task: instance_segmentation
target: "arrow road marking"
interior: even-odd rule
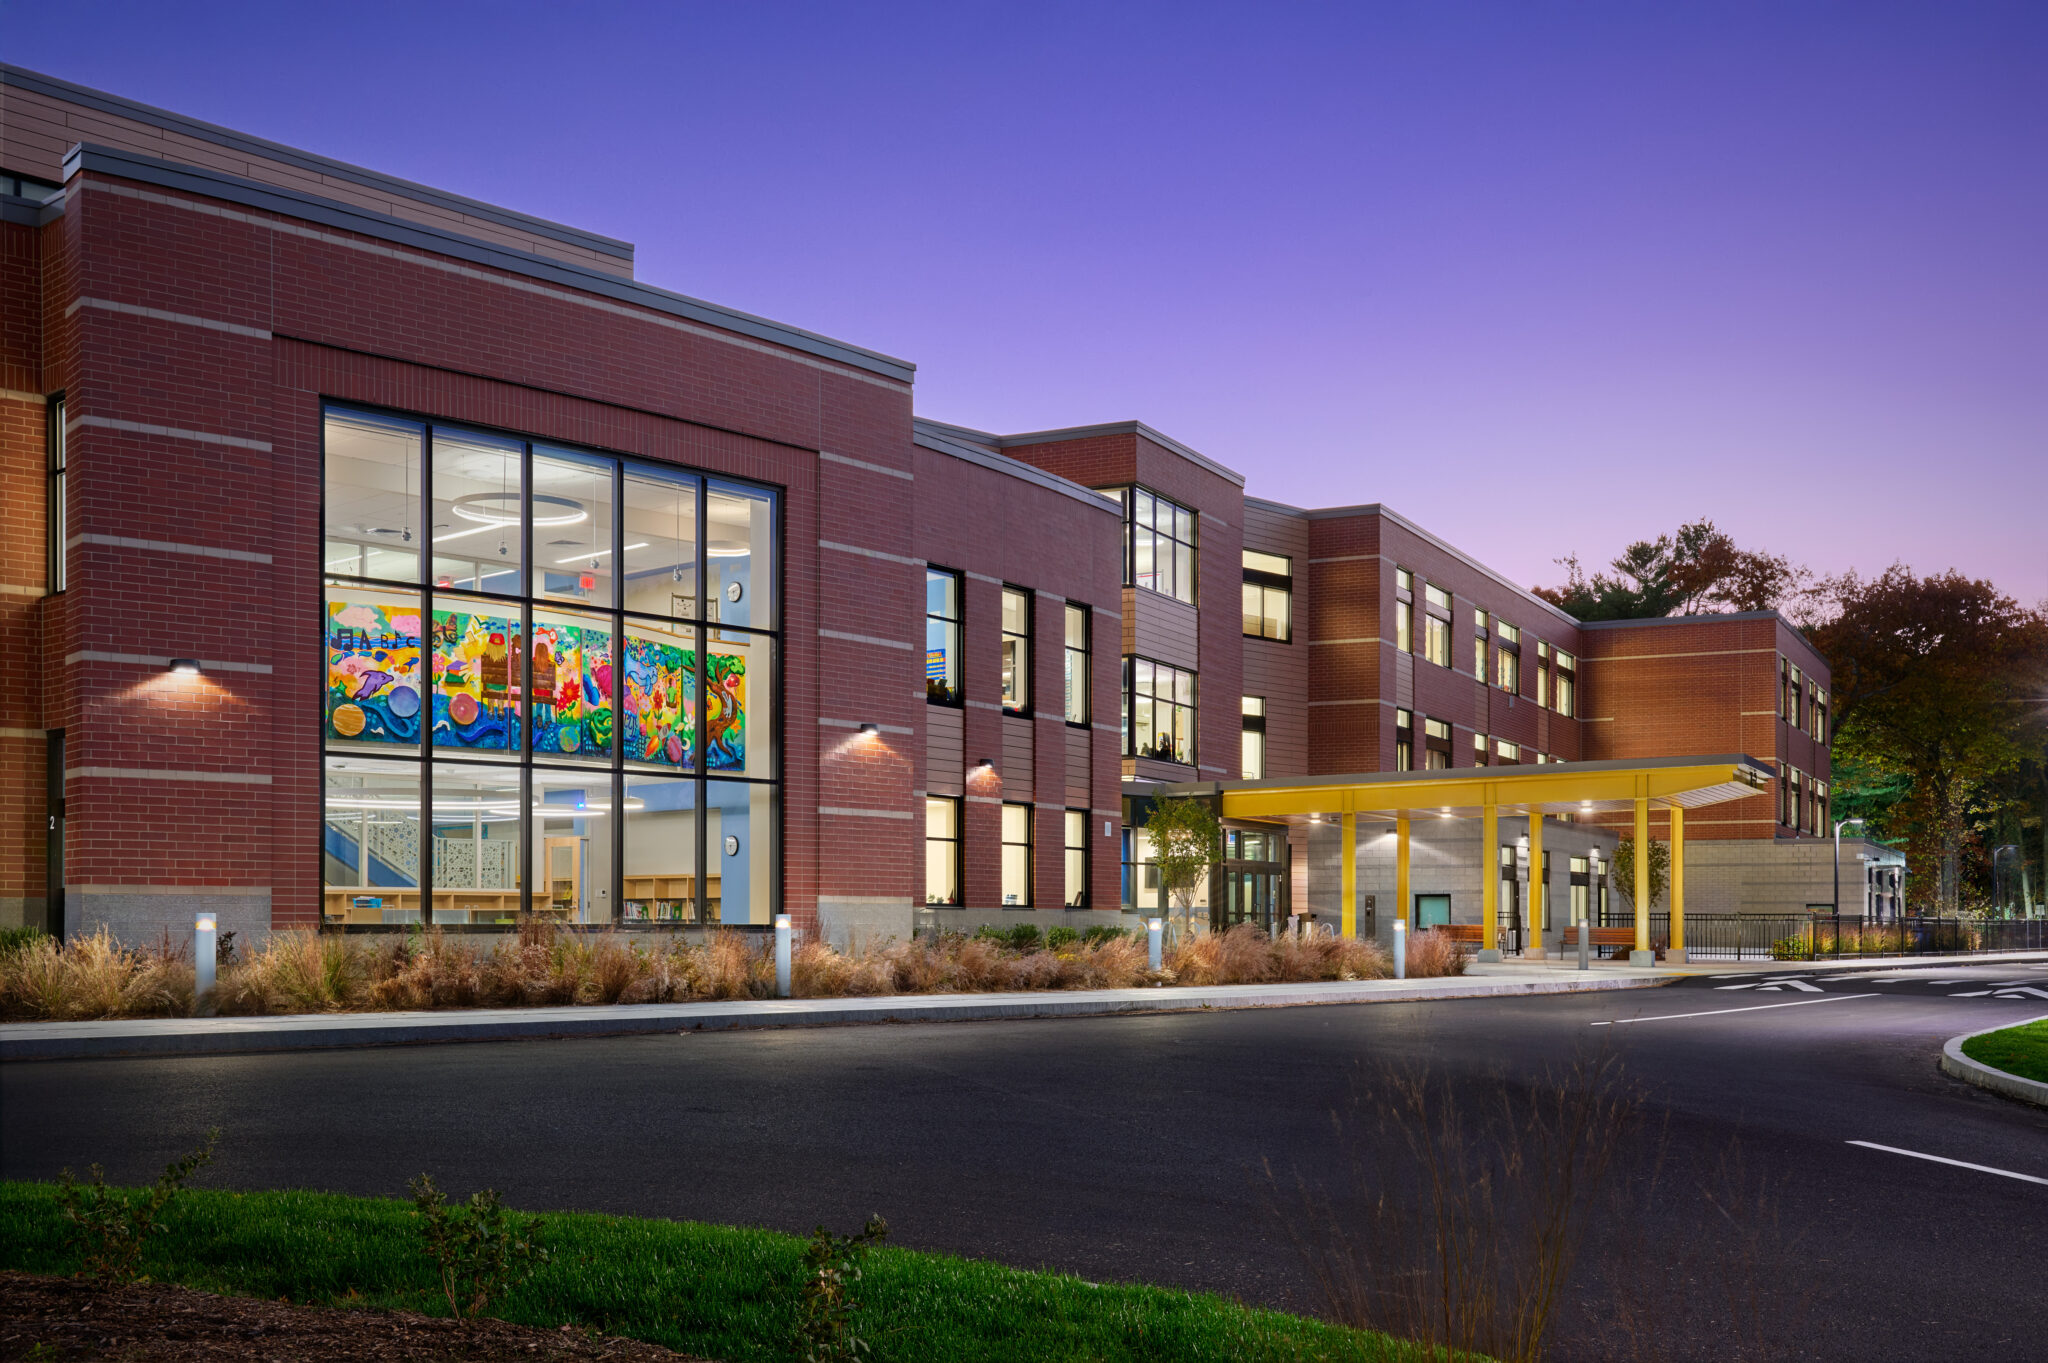
[[[1953,998],[1984,997],[1989,995],[1994,991],[1988,990],[1980,990],[1953,994],[1947,996]]]
[[[1799,979],[1784,979],[1765,983],[1754,983],[1719,986],[1715,989],[1725,991],[1754,989],[1761,992],[1768,991],[1775,992],[1782,988],[1786,988],[1808,992],[1825,992],[1817,986],[1805,982]]]
[[[1590,1026],[1623,1025],[1642,1022],[1702,1017],[1786,1007],[1839,1002],[1881,996],[1874,993],[1869,994],[1833,995],[1811,1000],[1800,1000],[1764,1005],[1755,1005],[1719,1010],[1712,1010],[1672,1015],[1661,1015],[1594,1022]]]
[[[1846,1142],[1851,1145],[1920,1159],[1973,1170],[2042,1185],[2048,1185],[2048,1178],[2016,1172],[1861,1140],[1851,1140]]]
[[[2019,988],[2003,989],[1997,995],[2001,998],[2014,998],[2030,996],[2048,999],[2048,990],[2027,986]]]

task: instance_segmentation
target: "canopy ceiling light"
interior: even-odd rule
[[[459,497],[450,503],[450,511],[459,518],[488,525],[515,526],[521,523],[521,495],[516,492],[480,492]],[[535,526],[558,526],[580,523],[590,518],[583,503],[571,498],[537,493],[532,496],[534,511],[531,523]]]

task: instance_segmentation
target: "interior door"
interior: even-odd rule
[[[583,839],[579,837],[549,837],[546,842],[546,862],[548,874],[548,908],[572,921],[580,918],[583,901]]]

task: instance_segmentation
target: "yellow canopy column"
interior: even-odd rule
[[[1667,963],[1682,963],[1686,961],[1684,887],[1684,809],[1673,804],[1669,809],[1670,825],[1670,932],[1666,957]]]
[[[1527,908],[1523,954],[1525,958],[1541,960],[1548,958],[1543,936],[1547,923],[1547,887],[1544,876],[1543,822],[1544,816],[1540,807],[1532,807],[1529,812],[1529,900]]]
[[[1356,866],[1357,856],[1356,833],[1356,815],[1352,812],[1346,812],[1341,815],[1341,933],[1344,938],[1349,939],[1356,937]]]
[[[1650,946],[1649,921],[1650,901],[1649,800],[1645,795],[1638,794],[1634,802],[1634,886],[1635,948],[1631,955],[1631,965],[1654,965],[1654,955]]]
[[[1489,797],[1483,806],[1481,862],[1482,916],[1482,944],[1477,959],[1483,962],[1500,961],[1498,921],[1499,863],[1498,806]]]
[[[1410,821],[1406,816],[1396,818],[1396,918],[1404,923],[1408,922],[1411,902],[1410,885]],[[1407,923],[1410,930],[1414,927],[1413,923]]]

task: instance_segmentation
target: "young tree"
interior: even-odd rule
[[[1852,573],[1826,584],[1837,613],[1809,634],[1832,665],[1836,755],[1855,765],[1910,777],[1911,792],[1904,806],[1918,815],[1937,869],[1935,903],[1942,914],[1959,911],[1964,850],[1974,839],[1973,821],[1990,787],[2009,779],[2025,762],[2042,758],[2044,738],[2035,700],[2048,690],[2048,614],[2022,607],[1986,582],[1951,572],[1921,578],[1897,563],[1880,576],[1865,581]]]
[[[1177,934],[1183,941],[1192,930],[1191,916],[1195,898],[1214,864],[1221,833],[1219,817],[1209,803],[1198,798],[1174,797],[1157,800],[1145,825],[1164,888],[1178,912],[1180,921]]]
[[[1633,834],[1621,838],[1614,855],[1610,885],[1625,899],[1629,900],[1632,908],[1635,885],[1635,849]],[[1669,884],[1670,856],[1669,843],[1654,840],[1650,841],[1649,880],[1649,895],[1651,908],[1661,901]]]

